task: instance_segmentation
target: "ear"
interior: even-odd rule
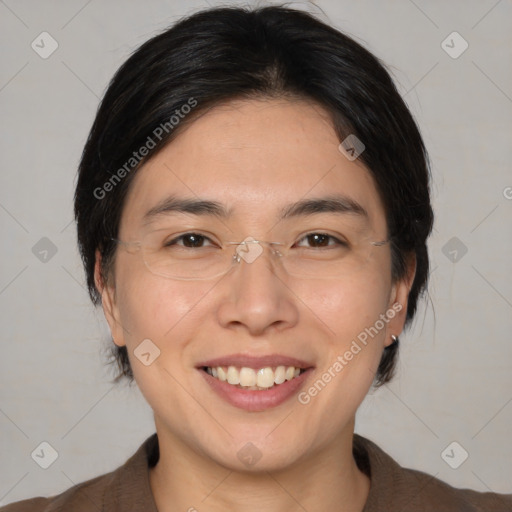
[[[105,282],[102,276],[101,268],[102,258],[99,250],[96,250],[95,255],[95,259],[94,278],[96,287],[101,296],[102,306],[103,311],[111,332],[114,343],[119,346],[125,346],[124,334],[120,320],[119,311],[116,304],[116,300],[115,287],[113,283]]]
[[[393,342],[391,335],[398,337],[403,330],[406,318],[409,293],[415,278],[416,272],[416,255],[412,253],[407,256],[406,263],[407,268],[406,275],[401,279],[393,284],[391,290],[388,306],[388,311],[393,311],[395,315],[391,318],[392,313],[387,314],[391,319],[388,323],[387,330],[387,334],[385,342],[385,346],[389,346]]]

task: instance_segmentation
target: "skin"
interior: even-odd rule
[[[201,281],[182,281],[162,278],[149,272],[140,255],[118,248],[112,278],[104,284],[100,277],[101,259],[97,254],[96,283],[101,292],[104,311],[116,344],[127,346],[137,384],[153,410],[160,447],[160,460],[150,473],[150,483],[159,512],[186,510],[290,511],[363,510],[371,482],[357,467],[351,452],[355,414],[371,385],[384,348],[403,330],[408,295],[416,267],[412,259],[408,278],[395,283],[391,281],[389,244],[374,250],[363,271],[336,280],[296,279],[273,267],[268,250],[252,263],[242,263],[221,278]],[[278,209],[305,197],[320,197],[336,192],[351,196],[369,211],[369,228],[378,240],[386,238],[385,210],[370,173],[358,160],[350,161],[338,150],[339,142],[326,112],[316,105],[302,101],[276,100],[243,100],[216,107],[200,117],[144,166],[134,178],[123,212],[119,233],[122,240],[138,240],[146,228],[141,225],[144,213],[168,195],[217,200],[233,210],[233,217],[227,221],[184,216],[193,228],[207,224],[230,234],[228,240],[242,240],[249,236],[265,240],[278,240],[289,225],[277,221]],[[350,347],[351,342],[397,302],[403,309],[305,406],[294,396],[277,407],[251,413],[226,403],[212,391],[195,366],[203,360],[236,353],[256,355],[283,354],[304,359],[315,367],[303,390],[307,388]],[[132,354],[141,341],[150,338],[162,352],[150,366],[145,366]],[[248,467],[239,460],[236,453],[250,441],[263,455],[255,465]],[[306,229],[323,227],[324,221],[338,218],[323,214],[307,221]]]

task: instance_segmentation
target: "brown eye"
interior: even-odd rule
[[[324,234],[313,234],[307,236],[309,242],[314,245],[320,246],[324,246],[329,245],[329,236]]]
[[[308,242],[308,246],[315,248],[329,247],[343,245],[341,246],[346,246],[346,243],[331,235],[324,233],[309,233],[302,238],[299,242],[306,241]],[[334,243],[330,243],[330,239],[334,241]]]
[[[183,246],[187,248],[199,248],[203,247],[204,242],[209,239],[203,235],[196,233],[187,233],[168,241],[163,245],[166,247],[177,245]],[[183,243],[178,243],[181,241]]]

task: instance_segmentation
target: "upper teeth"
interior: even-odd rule
[[[226,381],[230,384],[253,389],[264,388],[270,388],[277,384],[281,384],[286,380],[290,380],[296,377],[300,374],[301,369],[293,366],[286,367],[284,366],[279,366],[275,368],[269,367],[265,367],[257,370],[247,367],[238,368],[234,366],[224,367],[207,367],[206,371],[214,377],[222,381]]]

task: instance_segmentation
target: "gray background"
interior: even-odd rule
[[[358,414],[357,431],[373,439],[403,465],[426,471],[454,485],[512,493],[512,376],[511,367],[512,285],[510,266],[512,250],[512,157],[512,44],[511,37],[512,3],[508,1],[325,1],[316,2],[325,15],[310,3],[308,8],[336,27],[355,37],[389,65],[398,87],[419,122],[433,162],[433,199],[437,222],[430,246],[432,269],[429,298],[421,306],[412,329],[403,335],[398,375],[391,384],[369,394]],[[114,71],[138,45],[182,16],[208,5],[199,1],[26,1],[0,0],[0,36],[3,56],[0,71],[1,136],[0,219],[3,252],[0,274],[0,309],[2,317],[2,356],[0,360],[0,505],[31,496],[53,494],[121,465],[154,429],[151,411],[135,387],[111,385],[112,375],[103,363],[108,332],[101,310],[95,311],[87,298],[72,220],[72,198],[77,164],[100,97]],[[45,471],[35,463],[30,454],[45,440],[58,451],[58,459]],[[454,440],[470,454],[457,470],[448,465],[440,454]],[[60,45],[48,59],[41,58],[30,45],[46,30]],[[470,44],[458,58],[451,58],[440,44],[455,30]],[[43,236],[51,240],[58,252],[44,254]],[[462,49],[460,39],[447,39],[452,52]],[[460,459],[462,450],[458,447],[449,453],[452,464]],[[293,7],[305,8],[306,2],[290,2]]]

